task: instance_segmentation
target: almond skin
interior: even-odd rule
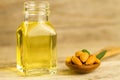
[[[94,55],[90,55],[90,56],[87,60],[85,64],[89,65],[94,64],[96,60],[96,56]]]
[[[77,65],[82,65],[82,63],[79,59],[78,57],[74,56],[72,58],[72,62]]]
[[[84,52],[80,54],[80,59],[84,64],[86,62],[89,57],[89,54],[85,52]]]

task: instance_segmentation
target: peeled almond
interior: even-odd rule
[[[87,59],[86,64],[89,65],[95,63],[96,59],[96,56],[94,55],[89,55],[91,56]]]
[[[71,61],[72,57],[67,57],[66,60],[67,63],[71,63]]]
[[[97,58],[96,57],[95,63],[100,63],[100,60]]]
[[[79,57],[81,53],[84,53],[81,51],[77,51],[75,54],[76,57]]]
[[[74,56],[72,58],[72,62],[77,65],[82,65],[82,63],[79,59],[78,57]]]
[[[89,57],[89,54],[85,52],[84,52],[80,54],[80,59],[83,63],[86,62]]]

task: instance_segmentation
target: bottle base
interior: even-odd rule
[[[41,68],[35,69],[25,70],[21,67],[17,65],[17,69],[18,69],[20,75],[23,76],[35,76],[48,75],[52,75],[56,74],[57,70],[56,68],[49,69],[45,68]]]

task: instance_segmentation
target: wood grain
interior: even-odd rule
[[[120,10],[120,1],[118,0],[77,0],[67,0],[63,1],[59,0],[47,0],[50,2],[51,6],[51,11],[50,20],[55,27],[57,31],[58,35],[58,41],[63,42],[65,42],[64,37],[66,40],[66,42],[70,40],[70,41],[72,40],[74,42],[84,41],[94,40],[110,40],[119,41],[120,39],[119,31],[120,29],[120,23],[119,25],[120,18],[120,14],[119,16]],[[0,45],[15,45],[15,33],[18,26],[19,26],[23,19],[23,14],[22,16],[23,10],[23,2],[26,0],[18,0],[20,1],[12,0],[8,1],[2,0],[0,2]],[[72,36],[74,36],[74,39],[72,39]]]

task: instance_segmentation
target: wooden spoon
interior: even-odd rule
[[[70,63],[66,62],[66,65],[72,70],[79,73],[88,73],[93,71],[100,66],[101,63],[98,63],[90,65],[84,65],[86,64],[81,65],[77,65]],[[105,48],[95,53],[95,55],[96,55],[105,50],[107,51],[105,55],[102,59],[104,59],[110,57],[119,53],[120,53],[120,47],[109,47]]]

